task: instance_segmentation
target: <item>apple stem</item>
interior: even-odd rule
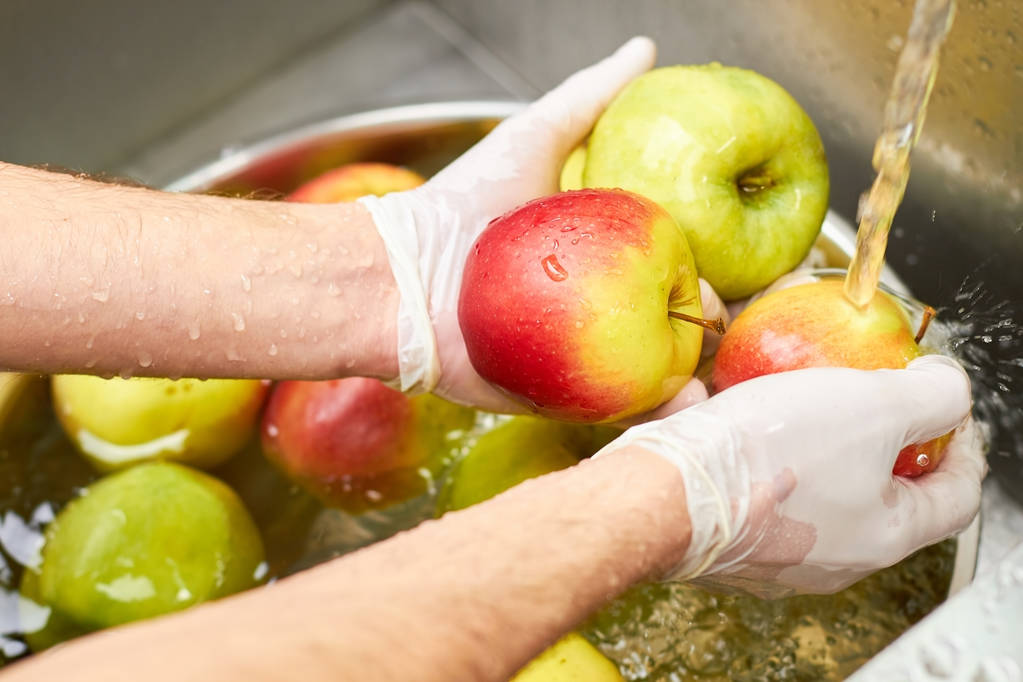
[[[708,319],[700,318],[669,310],[668,315],[669,317],[695,324],[704,328],[715,332],[720,335],[724,334],[726,330],[724,322],[722,318]]]
[[[915,341],[918,345],[925,335],[928,328],[931,322],[936,316],[936,310],[931,306],[925,305],[920,324],[915,337]]]

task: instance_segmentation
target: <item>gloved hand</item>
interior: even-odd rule
[[[683,475],[692,533],[684,560],[667,578],[689,580],[775,598],[793,593],[829,593],[841,589],[880,568],[892,565],[914,551],[962,530],[977,513],[986,466],[980,432],[968,417],[971,401],[969,381],[959,364],[943,356],[929,355],[911,362],[907,369],[869,371],[832,368],[810,369],[765,376],[739,384],[699,404],[660,421],[635,426],[597,455],[625,447],[638,447],[660,455],[675,464]],[[891,469],[902,446],[930,439],[960,426],[937,470],[915,479],[894,477]]]
[[[634,38],[606,59],[574,75],[520,113],[503,122],[484,139],[420,188],[379,198],[369,197],[358,200],[369,210],[385,244],[399,291],[398,334],[400,389],[411,392],[431,391],[455,401],[497,411],[518,411],[522,409],[478,376],[469,363],[457,318],[457,304],[464,262],[473,242],[491,220],[529,200],[556,192],[560,170],[570,151],[584,138],[611,99],[630,81],[654,65],[655,47],[648,38]]]

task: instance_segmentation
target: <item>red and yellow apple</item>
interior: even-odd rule
[[[425,492],[428,482],[421,469],[430,469],[444,455],[449,433],[467,429],[473,422],[473,411],[429,395],[410,398],[375,379],[355,377],[321,382],[287,381],[275,385],[264,414],[262,432],[264,454],[287,474],[327,504],[353,512],[385,507]]]
[[[713,377],[714,388],[719,391],[757,376],[811,367],[849,367],[861,369],[887,369],[902,368],[922,353],[902,305],[880,289],[866,308],[861,310],[845,297],[841,279],[824,279],[772,292],[754,302],[735,319],[724,336],[715,358]],[[945,435],[925,443],[909,445],[900,452],[893,473],[907,477],[917,476],[936,467],[950,436]]]
[[[650,410],[676,394],[692,375],[699,358],[703,329],[674,315],[699,318],[701,305],[696,269],[684,234],[669,214],[645,197],[619,190],[578,190],[533,200],[493,221],[472,246],[464,269],[458,314],[470,361],[479,375],[544,416],[566,421],[593,422],[613,421]]]
[[[359,162],[345,165],[329,171],[303,184],[286,197],[287,201],[313,203],[331,203],[353,201],[363,196],[370,195],[382,196],[387,193],[412,189],[424,183],[424,178],[414,171],[401,167],[385,163],[369,162]]]

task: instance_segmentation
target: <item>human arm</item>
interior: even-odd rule
[[[0,352],[0,367],[26,371],[173,376],[280,378],[319,378],[349,375],[393,377],[397,372],[394,324],[397,308],[397,292],[384,249],[369,214],[358,204],[323,206],[176,194],[96,182],[72,176],[0,164],[0,266],[4,283],[0,295],[0,326],[6,333]]]
[[[9,682],[63,679],[117,681],[244,680],[263,682],[283,680],[415,680],[419,681],[504,680],[581,619],[632,584],[662,576],[680,560],[688,539],[684,484],[675,467],[651,453],[622,451],[612,456],[531,480],[485,503],[423,524],[414,530],[260,589],[164,618],[99,633],[38,655],[5,671]]]

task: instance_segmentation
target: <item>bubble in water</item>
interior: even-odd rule
[[[273,423],[269,423],[266,428],[267,434],[271,437],[276,437],[279,433],[279,428]]]
[[[95,300],[99,302],[105,302],[109,299],[110,289],[101,290],[92,292],[91,297]]]
[[[139,366],[143,368],[147,368],[151,366],[153,362],[153,358],[149,353],[144,351],[140,351],[138,355],[138,360]]]
[[[135,314],[135,318],[139,321],[143,321],[145,318],[145,313],[142,311],[137,311]]]
[[[916,459],[917,465],[922,468],[926,468],[930,463],[930,459],[926,453],[920,453]]]

